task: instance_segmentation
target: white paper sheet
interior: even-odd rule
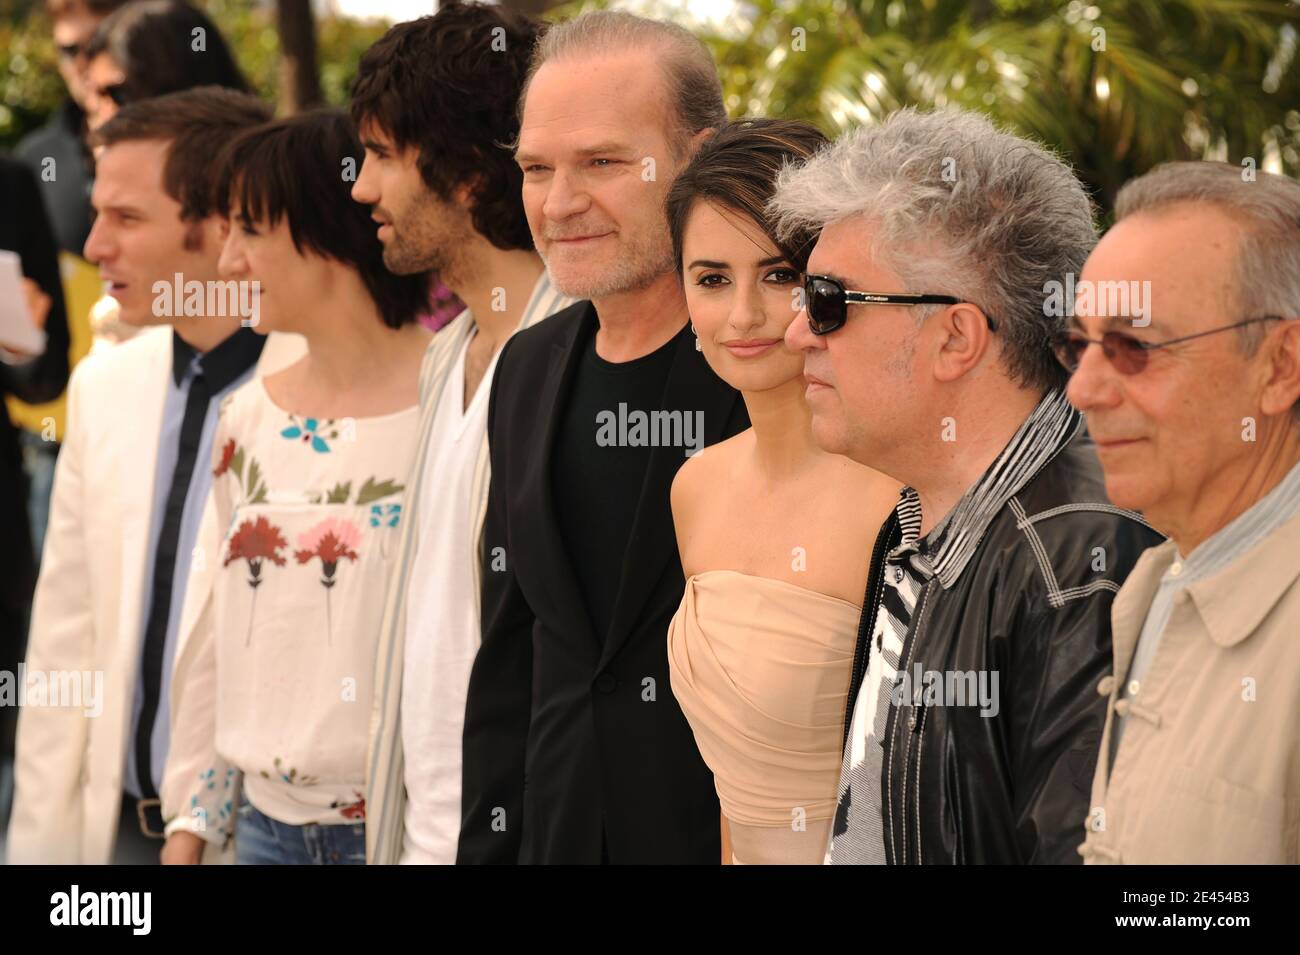
[[[27,300],[22,284],[21,260],[17,254],[8,250],[0,250],[0,347],[19,352],[21,357],[34,357],[44,352],[46,344],[46,334],[33,323],[28,313]]]

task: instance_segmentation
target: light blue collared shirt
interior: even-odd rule
[[[156,793],[160,789],[169,742],[171,673],[187,581],[204,506],[212,484],[212,446],[219,409],[224,396],[251,379],[255,371],[257,352],[253,352],[252,361],[243,371],[212,394],[207,407],[194,466],[185,499],[179,531],[166,630],[158,710],[150,737],[150,772]],[[188,355],[188,362],[181,372],[169,372],[153,487],[149,545],[144,578],[144,613],[141,622],[140,647],[142,652],[151,604],[156,555],[173,478],[178,461],[181,431],[190,389],[204,357],[177,343],[172,354],[176,366]],[[138,656],[131,724],[123,783],[124,791],[141,798],[136,743],[144,701],[141,663]],[[236,335],[257,334],[242,328]],[[225,341],[209,355],[224,347]]]

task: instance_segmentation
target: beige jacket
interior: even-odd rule
[[[1177,864],[1300,863],[1300,517],[1293,517],[1225,570],[1190,585],[1176,596],[1169,622],[1141,688],[1141,702],[1117,701],[1118,680],[1126,679],[1143,623],[1163,575],[1177,556],[1172,540],[1144,552],[1111,607],[1115,674],[1102,680],[1097,690],[1110,701],[1094,782],[1086,839],[1079,851],[1089,863]],[[1131,707],[1112,771],[1108,757],[1116,708]]]

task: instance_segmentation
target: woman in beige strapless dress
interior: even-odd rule
[[[734,860],[749,863],[820,863],[828,840],[841,761],[840,745],[860,605],[775,579],[716,569],[688,577],[683,602],[669,629],[669,659],[673,690],[693,729],[701,754],[714,773],[721,808],[728,821]]]
[[[842,457],[821,451],[813,439],[804,392],[803,355],[786,349],[783,336],[792,319],[807,320],[792,307],[815,235],[794,235],[781,242],[763,213],[782,165],[806,158],[826,141],[807,124],[770,119],[730,123],[706,142],[669,192],[668,217],[693,327],[712,370],[742,392],[753,427],[696,455],[679,470],[672,492],[673,512],[686,583],[683,600],[666,636],[672,688],[715,780],[722,812],[723,862],[807,864],[823,862],[836,798],[851,667],[872,541],[898,496],[898,483]]]

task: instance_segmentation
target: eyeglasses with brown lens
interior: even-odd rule
[[[1072,374],[1076,371],[1088,346],[1094,344],[1100,345],[1104,356],[1121,375],[1134,375],[1145,369],[1152,351],[1259,322],[1285,319],[1280,316],[1269,315],[1249,319],[1186,336],[1159,342],[1146,342],[1126,333],[1113,331],[1104,333],[1100,339],[1089,338],[1076,329],[1053,335],[1052,346],[1058,360],[1065,369]]]

